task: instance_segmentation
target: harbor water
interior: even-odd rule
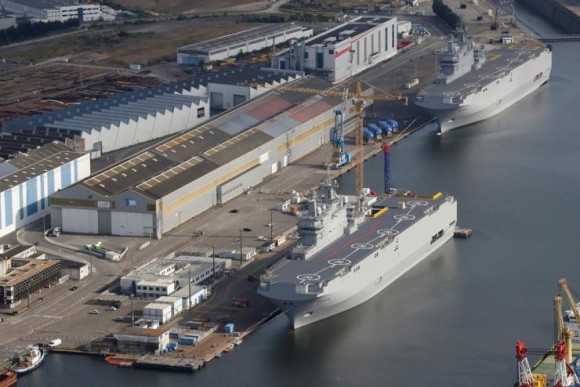
[[[41,368],[19,379],[19,386],[173,386],[188,385],[213,386],[512,386],[516,377],[514,341],[522,338],[532,348],[548,348],[553,342],[552,299],[556,296],[558,278],[567,277],[572,289],[580,289],[580,197],[580,110],[578,106],[580,43],[554,43],[553,68],[550,82],[497,117],[438,136],[433,131],[421,130],[391,148],[393,185],[426,194],[443,190],[453,193],[459,201],[459,226],[474,228],[471,239],[454,239],[367,303],[335,317],[292,332],[288,318],[280,316],[251,336],[233,351],[195,374],[117,368],[106,364],[102,359],[82,356],[50,354]],[[383,185],[382,158],[379,154],[365,163],[365,183],[378,192]],[[345,192],[352,183],[353,174],[349,172],[340,182]]]

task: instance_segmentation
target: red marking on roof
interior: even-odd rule
[[[258,120],[262,121],[275,116],[279,114],[291,106],[291,103],[287,101],[280,97],[273,98],[275,99],[267,101],[263,104],[256,107],[246,112],[246,114]]]
[[[323,101],[319,101],[306,107],[295,113],[289,116],[289,118],[302,123],[314,118],[324,112],[328,111],[332,106]]]
[[[334,57],[335,58],[337,58],[348,52],[352,49],[352,45],[338,52],[335,52]]]

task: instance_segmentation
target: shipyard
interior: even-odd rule
[[[58,52],[58,57],[38,58],[38,64],[10,61],[10,48],[24,59],[23,46],[8,47],[0,67],[0,103],[2,171],[0,265],[0,361],[4,369],[0,386],[31,373],[54,354],[96,356],[112,366],[192,373],[199,371],[252,340],[252,334],[284,313],[295,330],[350,310],[373,297],[439,250],[454,236],[463,245],[478,239],[478,232],[462,222],[462,210],[470,205],[441,186],[431,192],[419,192],[391,181],[391,152],[416,132],[447,132],[446,122],[464,126],[497,115],[508,106],[464,122],[435,113],[421,104],[445,71],[446,54],[454,55],[452,28],[435,12],[432,2],[398,2],[396,7],[351,6],[320,24],[293,18],[291,23],[258,24],[253,21],[255,10],[230,12],[226,17],[236,21],[226,31],[211,30],[212,16],[197,10],[204,17],[123,26],[118,38],[159,33],[174,37],[170,52],[158,50],[157,64],[138,59],[135,53],[113,64],[102,54],[79,55]],[[462,19],[471,38],[499,49],[486,59],[516,73],[513,58],[500,50],[512,50],[533,59],[546,46],[528,31],[510,24],[501,3],[444,1]],[[530,368],[526,345],[517,341],[518,386],[574,385],[577,324],[574,298],[565,281],[559,285],[571,309],[563,311],[561,299],[554,307],[556,321],[561,321],[556,345]],[[366,166],[381,159],[381,190],[372,191],[364,180]],[[551,47],[546,70],[525,70],[538,88],[548,81],[551,68]],[[272,5],[274,12],[296,12],[296,1]],[[208,30],[201,40],[184,34],[184,26]],[[332,184],[343,177],[354,182],[351,187]],[[466,88],[482,91],[475,77]],[[377,257],[390,263],[384,268],[372,262]]]

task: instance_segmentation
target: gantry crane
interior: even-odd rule
[[[403,101],[407,106],[407,97],[401,96],[395,96],[387,94],[379,96],[371,95],[363,95],[362,90],[362,80],[357,78],[355,84],[356,84],[354,93],[347,91],[344,92],[336,89],[319,89],[303,87],[298,87],[290,85],[283,85],[278,88],[283,91],[316,94],[326,96],[346,98],[352,98],[352,103],[354,107],[355,115],[355,140],[356,148],[354,153],[355,179],[355,192],[358,196],[362,192],[363,186],[363,136],[362,132],[364,117],[364,112],[365,102],[369,100],[392,101]],[[377,88],[369,84],[370,87]]]

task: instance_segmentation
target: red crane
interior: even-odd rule
[[[515,345],[516,347],[516,356],[518,367],[518,387],[534,387],[534,382],[532,373],[527,357],[527,353],[528,351],[523,341],[517,341]]]

